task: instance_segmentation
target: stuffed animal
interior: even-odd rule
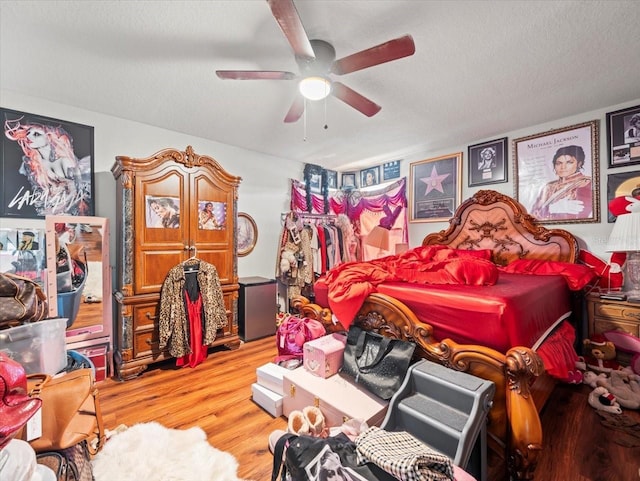
[[[627,214],[633,212],[640,212],[640,194],[636,195],[628,196],[620,196],[613,199],[609,202],[608,207],[610,212],[615,216]],[[634,194],[637,189],[634,189]]]
[[[598,373],[603,372],[609,372],[612,370],[616,370],[621,366],[615,361],[616,353],[615,345],[611,342],[607,341],[602,334],[596,334],[590,339],[583,340],[584,354],[583,362],[577,363],[577,367],[583,369],[589,369]]]
[[[293,251],[284,249],[281,254],[280,265],[280,272],[284,275],[292,271],[294,267],[297,267],[297,260]]]
[[[616,400],[615,396],[608,392],[606,388],[599,386],[594,389],[590,394],[588,398],[588,403],[595,409],[615,414],[621,414],[622,410],[619,403]]]
[[[592,287],[597,288],[602,291],[620,290],[624,283],[622,267],[626,259],[626,252],[616,252],[612,253],[610,260],[608,264],[604,261],[587,250],[582,249],[579,253],[579,260],[584,264],[592,268],[598,275],[597,279],[592,283]]]
[[[586,371],[583,376],[583,382],[594,388],[603,387],[611,394],[615,396],[616,400],[621,407],[629,409],[640,409],[640,384],[633,373],[630,374],[622,370],[613,370],[608,375],[604,373],[596,374],[591,371]]]

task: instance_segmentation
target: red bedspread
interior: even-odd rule
[[[413,249],[397,256],[390,256],[368,262],[352,262],[342,264],[328,271],[316,284],[328,286],[328,303],[333,313],[345,328],[349,327],[357,312],[368,295],[376,291],[376,287],[383,282],[403,281],[412,284],[483,285],[495,284],[498,277],[498,268],[489,260],[491,253],[487,250],[470,251],[453,249],[442,246],[428,246]]]
[[[392,256],[368,262],[343,264],[331,270],[315,283],[316,302],[329,307],[344,327],[348,329],[366,297],[373,292],[380,292],[401,301],[421,320],[433,326],[435,339],[441,340],[449,338],[459,343],[482,345],[504,353],[514,346],[534,347],[570,314],[570,290],[580,290],[597,275],[592,269],[583,265],[537,260],[518,260],[505,267],[497,267],[490,261],[491,251],[468,251],[452,249],[442,246],[429,246],[413,249],[399,256]],[[572,382],[568,375],[573,368],[574,360],[573,338],[565,333],[573,329],[567,324],[560,327],[555,336],[554,346],[545,346],[544,360],[547,368],[554,377]]]
[[[496,284],[492,286],[432,285],[411,285],[395,282],[380,284],[377,291],[395,298],[406,304],[416,317],[433,326],[435,338],[439,340],[450,338],[458,343],[483,345],[504,353],[514,346],[531,346],[560,318],[567,315],[571,311],[569,291],[562,276],[538,276],[501,273]]]
[[[440,246],[417,247],[398,256],[391,256],[367,262],[354,262],[342,264],[330,270],[316,282],[316,291],[321,291],[326,285],[328,304],[334,314],[344,327],[348,328],[368,295],[379,290],[380,285],[403,281],[400,289],[410,290],[417,286],[442,286],[448,297],[458,292],[462,299],[468,292],[475,293],[473,287],[481,287],[476,297],[499,295],[504,291],[518,293],[519,301],[515,304],[522,304],[521,300],[535,299],[537,286],[530,290],[526,286],[522,288],[503,283],[500,287],[488,291],[484,287],[497,285],[499,277],[510,274],[523,274],[527,277],[545,279],[558,276],[560,284],[564,283],[562,291],[567,299],[567,289],[578,290],[585,286],[596,274],[588,266],[558,262],[530,260],[517,261],[504,268],[499,268],[490,261],[491,250],[461,250]],[[537,297],[542,302],[551,302],[553,298]],[[413,291],[411,297],[419,295],[420,291]],[[531,336],[509,336],[516,339]],[[452,304],[458,306],[458,300]],[[528,283],[536,283],[530,279]]]

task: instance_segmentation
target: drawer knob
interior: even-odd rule
[[[148,319],[154,321],[159,317],[151,315],[151,313],[150,312],[146,312],[145,315]]]

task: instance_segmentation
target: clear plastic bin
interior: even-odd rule
[[[67,318],[57,318],[27,324],[4,330],[0,330],[0,350],[23,366],[27,374],[45,373],[53,376],[65,368],[67,361],[66,356],[65,331],[67,322]]]

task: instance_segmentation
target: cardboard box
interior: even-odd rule
[[[283,410],[283,396],[272,391],[256,383],[252,383],[252,399],[265,410],[274,417],[278,417],[282,416]]]
[[[285,372],[289,371],[289,370],[274,363],[268,363],[256,369],[257,379],[257,383],[262,386],[280,395],[284,395],[283,384],[283,376]]]
[[[315,375],[326,378],[336,374],[342,365],[343,361],[343,355],[346,343],[346,336],[338,333],[332,333],[310,341],[306,342],[303,347],[303,367]]]
[[[283,414],[288,417],[293,410],[301,410],[307,406],[316,406],[321,410],[329,427],[340,426],[349,419],[362,419],[370,426],[380,426],[388,409],[388,401],[383,400],[363,389],[344,377],[337,375],[326,378],[322,378],[311,373],[302,367],[294,370],[288,371],[284,374],[284,385],[285,393],[283,401]]]

